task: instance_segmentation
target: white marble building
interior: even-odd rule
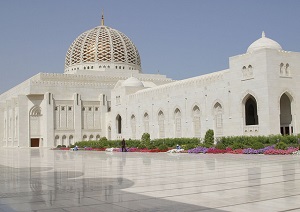
[[[278,43],[268,38],[264,35],[249,46],[246,53],[229,58],[229,68],[221,71],[184,80],[176,81],[159,74],[146,74],[142,73],[140,56],[137,49],[133,43],[126,35],[112,28],[105,26],[103,18],[101,25],[79,35],[71,45],[66,56],[64,74],[40,73],[0,95],[0,136],[3,146],[17,146],[28,147],[32,146],[53,147],[59,144],[68,145],[80,140],[97,140],[104,136],[110,139],[139,139],[145,131],[151,134],[151,138],[194,137],[203,137],[208,129],[214,129],[216,137],[239,135],[299,134],[300,130],[300,109],[296,103],[300,100],[299,87],[300,53],[284,51]]]

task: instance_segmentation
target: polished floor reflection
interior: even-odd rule
[[[196,155],[184,154],[150,153],[114,153],[79,151],[56,151],[40,148],[0,148],[0,211],[81,211],[139,211],[143,212],[168,211],[255,211],[295,211],[300,210],[300,181],[300,156],[232,155],[228,154],[224,155],[200,154]]]

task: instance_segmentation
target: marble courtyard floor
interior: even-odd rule
[[[138,153],[113,153],[85,151],[55,151],[44,148],[0,148],[0,211],[65,211],[107,211],[143,211],[173,211],[293,211],[300,210],[300,155],[278,156],[265,155],[197,154]]]

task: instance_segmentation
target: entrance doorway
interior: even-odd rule
[[[293,126],[292,121],[293,123],[292,115],[291,98],[285,93],[281,96],[280,101],[280,131],[282,135],[288,135],[293,134]]]
[[[39,147],[39,138],[31,138],[31,147]]]

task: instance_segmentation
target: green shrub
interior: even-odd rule
[[[277,143],[275,148],[277,149],[286,150],[287,148],[287,144],[282,141],[278,142],[280,143]]]
[[[199,145],[191,143],[190,143],[186,144],[185,144],[181,146],[182,149],[187,150],[195,148]],[[177,146],[173,147],[176,148],[176,147]]]
[[[102,137],[101,139],[100,137],[100,141],[108,141],[106,137]]]
[[[140,143],[137,147],[140,149],[145,149],[146,147],[146,145],[142,143]]]
[[[160,145],[154,145],[154,143],[152,142],[150,142],[146,144],[146,148],[149,149],[154,149],[158,147]]]
[[[61,148],[62,146],[61,145],[57,145],[57,148]]]
[[[164,138],[162,139],[157,139],[151,140],[151,143],[156,147],[157,147],[161,144],[165,144],[166,145],[170,148],[172,148],[176,147],[177,144],[181,146],[185,145],[190,144],[197,146],[199,145],[199,138]]]
[[[158,146],[158,149],[161,150],[168,150],[168,149],[167,145],[163,144],[162,144]]]
[[[214,142],[214,131],[212,129],[208,129],[210,130],[207,130],[206,135],[205,133],[204,144],[209,146],[213,146]]]
[[[142,137],[141,138],[141,142],[150,142],[150,134],[148,133],[143,133]]]
[[[219,141],[219,143],[218,141],[215,147],[215,148],[220,149],[226,149],[226,146],[222,143],[224,142]]]
[[[244,145],[243,144],[239,142],[236,142],[232,144],[231,147],[231,148],[235,150],[236,149],[243,149],[244,147]]]
[[[264,145],[262,143],[258,142],[254,142],[253,144],[252,142],[251,148],[254,149],[260,149],[264,148]]]

